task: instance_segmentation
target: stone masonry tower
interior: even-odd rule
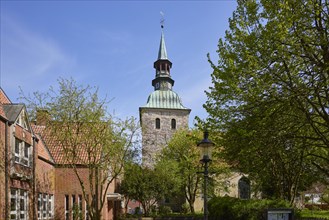
[[[165,43],[163,31],[163,27],[162,25],[160,44],[158,55],[158,59],[154,63],[154,67],[156,71],[155,77],[152,81],[152,86],[154,87],[154,91],[149,96],[146,105],[139,108],[141,126],[142,128],[142,152],[143,166],[149,167],[153,167],[156,157],[167,144],[177,129],[184,128],[188,128],[189,115],[191,110],[183,106],[180,97],[172,89],[174,81],[171,77],[170,72],[172,65],[168,58]]]

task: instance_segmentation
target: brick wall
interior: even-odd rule
[[[58,219],[64,219],[65,209],[65,198],[66,194],[69,198],[70,207],[70,211],[72,207],[72,196],[74,196],[77,203],[79,195],[83,196],[81,186],[77,177],[72,168],[66,167],[56,167],[55,172],[55,214]],[[102,215],[102,219],[112,220],[113,216],[113,210],[114,204],[112,201],[108,202],[107,199],[103,209]],[[89,189],[89,173],[87,168],[78,168],[79,177],[80,176],[84,183],[87,194],[91,199],[91,194],[88,189]],[[82,202],[82,212],[84,216],[86,206],[84,198],[82,197],[83,201]],[[108,192],[114,192],[115,184],[113,181],[110,186]]]
[[[5,219],[5,195],[6,191],[5,190],[5,121],[4,123],[1,119],[0,122],[0,219]]]

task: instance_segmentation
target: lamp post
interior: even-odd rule
[[[211,152],[214,145],[214,143],[208,139],[208,135],[209,135],[208,131],[204,131],[204,137],[202,141],[197,144],[197,145],[201,150],[201,158],[200,162],[204,164],[204,172],[203,170],[204,178],[204,220],[208,220],[207,199],[207,187],[208,173],[209,175],[208,168],[208,163],[211,162]]]

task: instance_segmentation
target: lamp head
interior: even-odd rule
[[[210,162],[211,160],[211,155],[212,149],[214,145],[214,143],[210,140],[208,139],[209,133],[208,131],[204,131],[204,137],[202,141],[197,144],[201,151],[201,159],[200,161],[204,163],[205,162]]]

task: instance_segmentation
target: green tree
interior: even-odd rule
[[[121,192],[127,196],[125,197],[129,200],[134,199],[140,202],[142,206],[145,216],[149,216],[152,212],[152,210],[157,203],[158,202],[163,200],[167,196],[171,195],[175,187],[175,183],[172,178],[168,178],[169,174],[170,166],[162,169],[151,169],[146,167],[144,168],[137,164],[133,163],[127,163],[125,167],[124,173],[124,177],[121,186]]]
[[[89,218],[93,220],[101,220],[103,206],[107,200],[106,196],[110,186],[119,176],[123,169],[127,156],[134,145],[135,140],[134,136],[138,130],[134,118],[123,121],[115,118],[108,114],[106,107],[108,103],[107,100],[99,100],[97,89],[89,86],[78,85],[73,79],[59,79],[59,86],[57,90],[51,87],[47,93],[34,92],[32,96],[25,96],[22,92],[22,98],[26,101],[32,117],[36,117],[37,110],[40,109],[38,119],[43,119],[46,123],[45,128],[40,133],[43,139],[56,143],[57,147],[57,152],[63,157],[61,163],[71,168],[79,182],[83,197],[86,201]],[[85,177],[81,169],[88,169],[88,178]]]
[[[176,180],[179,185],[177,188],[180,192],[183,192],[183,195],[187,202],[189,206],[190,211],[194,214],[194,205],[196,196],[200,191],[201,186],[203,177],[200,173],[201,169],[202,170],[200,162],[200,152],[196,144],[201,140],[203,136],[202,132],[195,130],[188,131],[186,130],[178,130],[174,135],[170,141],[167,147],[163,149],[160,159],[158,163],[165,167],[171,166],[173,168],[169,171],[173,174],[172,177]],[[211,177],[210,183],[214,185],[218,184],[220,179],[215,177],[221,174],[225,174],[227,166],[219,161],[215,151],[211,167],[211,172],[214,173]]]
[[[226,31],[225,39],[220,39],[218,46],[219,61],[217,65],[209,60],[214,70],[212,74],[212,81],[213,85],[207,93],[208,99],[204,106],[210,116],[208,123],[221,134],[220,140],[225,149],[226,156],[233,164],[247,172],[253,172],[254,176],[263,181],[263,186],[270,185],[265,181],[270,179],[275,182],[275,186],[270,189],[272,195],[286,198],[292,201],[297,190],[307,185],[312,181],[311,175],[319,171],[323,174],[329,176],[329,49],[329,37],[328,25],[329,5],[327,0],[276,1],[264,0],[260,1],[250,0],[238,0],[238,6],[229,22],[231,28]]]

